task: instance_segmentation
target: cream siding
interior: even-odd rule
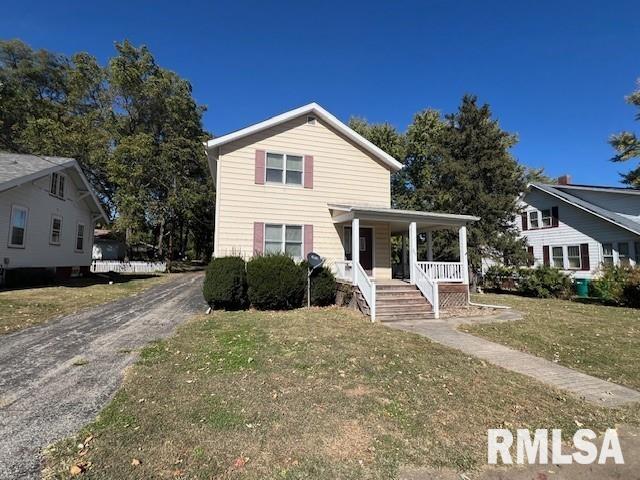
[[[217,209],[215,252],[217,256],[236,254],[247,256],[253,255],[253,222],[296,224],[312,224],[314,228],[314,251],[327,258],[329,263],[345,259],[341,239],[342,226],[333,224],[327,203],[390,207],[390,171],[381,162],[343,137],[320,119],[312,125],[306,123],[306,115],[291,121],[219,147]],[[300,186],[265,184],[255,184],[255,153],[257,149],[272,152],[314,156],[313,190]],[[391,278],[389,226],[382,224],[375,227],[374,277]]]
[[[49,175],[21,185],[0,193],[0,258],[5,268],[46,267],[63,267],[86,266],[91,264],[93,233],[92,215],[85,199],[79,200],[79,193],[72,176],[71,170],[67,169],[63,172],[65,176],[65,200],[49,195],[50,179]],[[9,247],[9,238],[10,218],[12,205],[27,207],[28,213],[25,248],[17,248]],[[60,245],[50,245],[51,220],[53,214],[63,217]],[[78,222],[85,224],[84,247],[82,252],[75,251],[76,231]]]

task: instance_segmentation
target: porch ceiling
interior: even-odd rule
[[[452,228],[464,226],[468,223],[480,220],[480,217],[465,215],[448,214],[440,213],[362,206],[358,206],[338,204],[328,204],[334,223],[340,223],[349,222],[355,218],[367,221],[388,223],[392,233],[403,233],[407,231],[408,225],[412,222],[416,222],[418,231],[423,231],[444,228]]]

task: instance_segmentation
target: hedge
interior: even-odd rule
[[[297,308],[302,306],[306,288],[306,273],[291,257],[284,255],[266,255],[254,257],[247,264],[248,297],[251,304],[254,308],[261,310],[285,310]]]
[[[311,305],[316,306],[324,306],[333,305],[335,301],[337,289],[337,283],[334,275],[330,269],[324,266],[316,269],[311,276],[310,288],[311,294]],[[308,263],[305,261],[300,264],[300,267],[306,277],[308,270]],[[307,302],[306,295],[306,288],[305,286],[304,306]]]
[[[213,258],[207,268],[203,289],[203,294],[208,304],[215,309],[236,310],[248,307],[247,287],[246,264],[242,258],[230,256],[230,257]]]

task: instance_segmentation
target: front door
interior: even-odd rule
[[[373,228],[362,227],[359,229],[360,233],[359,246],[360,264],[367,273],[368,275],[372,275],[373,263]],[[345,227],[345,233],[344,237],[345,245],[345,260],[352,260],[351,249],[351,227]]]

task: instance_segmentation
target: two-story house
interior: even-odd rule
[[[466,302],[468,297],[468,279],[466,245],[466,224],[479,218],[468,216],[392,209],[391,204],[390,175],[403,167],[401,163],[354,131],[315,102],[209,141],[206,146],[211,170],[216,186],[216,204],[214,250],[216,256],[240,255],[246,257],[277,252],[301,259],[313,251],[324,257],[340,279],[353,285],[366,302],[366,311],[379,320],[437,315],[440,306],[456,300]],[[444,228],[459,231],[460,260],[455,262],[433,262],[430,245],[431,231]],[[392,279],[391,236],[402,236],[409,267],[408,283]],[[429,244],[427,261],[417,261],[418,232],[424,232]],[[404,305],[400,300],[404,294],[407,300]],[[440,292],[448,299],[440,301]],[[415,309],[408,308],[415,299]]]
[[[77,162],[69,158],[17,154],[0,152],[0,283],[10,269],[47,269],[62,277],[88,272],[92,259],[92,235],[95,223],[99,219],[107,220],[105,213]]]
[[[569,184],[569,177],[561,177],[557,185],[532,183],[522,196],[520,205],[523,211],[519,226],[522,236],[526,238],[532,264],[556,266],[577,278],[592,278],[603,265],[640,265],[640,190],[623,188]]]

